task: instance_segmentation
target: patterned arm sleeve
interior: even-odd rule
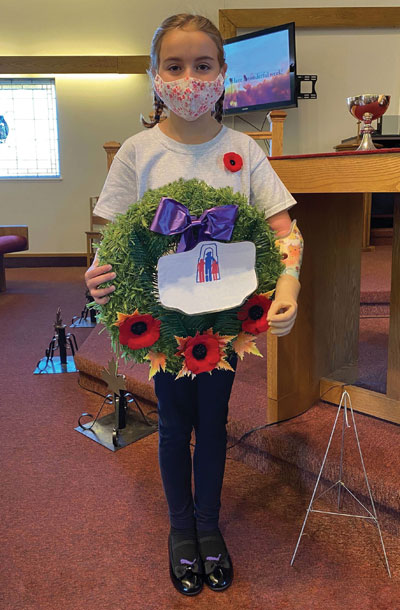
[[[276,240],[276,244],[282,255],[282,259],[285,266],[285,270],[282,274],[290,274],[298,280],[302,261],[304,245],[304,240],[295,220],[293,220],[288,234],[280,237]]]

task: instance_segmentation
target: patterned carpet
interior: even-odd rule
[[[374,493],[380,498],[378,510],[393,578],[388,578],[376,528],[364,520],[311,514],[293,567],[289,566],[315,480],[310,464],[321,460],[336,410],[328,405],[316,405],[283,431],[290,441],[280,459],[271,455],[270,468],[264,472],[233,459],[235,449],[228,454],[222,501],[221,525],[235,565],[234,586],[219,595],[205,589],[195,600],[182,597],[173,589],[168,576],[167,546],[168,518],[158,467],[156,433],[114,454],[75,431],[79,415],[85,411],[95,414],[102,404],[102,398],[79,387],[77,373],[58,375],[32,375],[52,336],[56,307],[61,306],[65,322],[80,312],[84,304],[83,268],[53,269],[7,269],[8,293],[0,295],[1,393],[1,531],[0,572],[1,608],[8,610],[179,610],[183,608],[249,610],[311,609],[332,610],[387,610],[400,607],[399,514],[384,505],[399,499],[399,427],[358,414],[357,418],[366,466]],[[353,482],[360,479],[360,469],[350,443],[346,463]],[[282,445],[282,425],[267,429],[268,448]],[[90,333],[90,329],[76,329],[75,333],[80,347]],[[323,506],[330,506],[334,499],[327,497]]]

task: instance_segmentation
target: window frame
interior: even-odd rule
[[[50,85],[49,89],[54,97],[54,130],[55,136],[52,141],[54,148],[54,153],[49,152],[49,164],[55,165],[55,169],[56,173],[50,175],[42,174],[26,174],[22,175],[13,174],[0,176],[0,182],[7,181],[30,181],[34,182],[41,181],[62,181],[61,166],[60,143],[60,136],[56,82],[55,77],[40,77],[36,78],[24,77],[16,77],[8,76],[6,77],[0,77],[0,89],[2,89],[2,85],[11,85],[11,90],[13,85]],[[47,103],[50,101],[47,96]],[[53,159],[50,158],[53,153]],[[7,117],[5,116],[6,122]]]

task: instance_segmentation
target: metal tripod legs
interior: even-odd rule
[[[300,533],[291,561],[292,567],[303,534],[308,517],[311,512],[320,513],[371,520],[377,527],[385,559],[386,567],[390,578],[391,576],[390,568],[374,503],[365,467],[353,412],[350,396],[347,391],[344,391],[341,398],[336,417],[328,444],[318,477],[313,492]],[[346,429],[351,427],[348,420],[347,401],[349,401],[353,426],[365,479],[372,508],[372,512],[350,491],[342,481],[343,473],[343,460],[345,433]],[[343,421],[339,476],[339,480],[322,493],[315,497],[331,444],[342,406],[343,406]],[[313,502],[337,486],[338,490],[337,505],[339,512],[342,499],[342,489],[346,490],[361,507],[366,511],[367,515],[361,515],[330,511],[317,510],[313,508]]]

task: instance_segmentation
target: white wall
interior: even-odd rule
[[[104,142],[112,140],[122,142],[130,135],[140,130],[139,113],[151,109],[150,90],[146,75],[131,75],[111,77],[59,76],[56,80],[60,142],[61,180],[0,180],[0,197],[1,203],[0,224],[29,224],[30,253],[75,253],[84,252],[86,248],[85,230],[89,230],[89,197],[99,194],[106,175],[106,154],[103,148]]]
[[[298,74],[315,74],[319,77],[316,86],[318,100],[299,100],[297,108],[285,110],[288,115],[285,122],[284,154],[297,154],[319,152],[333,152],[333,147],[346,138],[357,135],[357,123],[347,110],[346,97],[368,93],[387,94],[392,96],[387,114],[399,114],[400,86],[400,30],[375,29],[314,31],[310,29],[301,29],[296,32],[297,70]],[[246,114],[245,118],[253,118],[256,125],[260,128],[265,114],[258,112]],[[250,129],[236,118],[235,127],[244,131]]]
[[[56,75],[62,181],[20,180],[0,181],[0,224],[28,224],[30,233],[30,253],[78,253],[86,251],[84,231],[88,229],[88,201],[90,196],[99,194],[106,175],[106,157],[101,145],[108,140],[122,141],[141,129],[139,114],[151,111],[151,95],[146,75],[118,76]],[[297,30],[297,58],[299,74],[317,73],[319,79],[317,85],[318,100],[299,101],[298,109],[289,109],[285,127],[284,152],[288,154],[331,151],[333,146],[356,132],[356,123],[346,109],[345,97],[362,93],[387,93],[393,96],[388,114],[398,114],[400,95],[400,34],[398,30]],[[179,12],[196,12],[204,14],[218,24],[218,9],[249,7],[243,0],[222,0],[219,5],[212,0],[168,0],[163,3],[153,0],[144,3],[137,0],[95,0],[60,2],[52,0],[16,0],[2,8],[2,55],[77,55],[148,54],[153,31],[166,16]],[[254,8],[331,6],[339,4],[337,0],[288,0],[283,3],[269,0],[253,0],[250,7]],[[350,6],[399,6],[399,1],[353,0]],[[245,116],[257,125],[261,125],[264,115],[260,112]],[[234,127],[244,131],[248,128],[237,119]],[[230,116],[225,124],[233,123]]]

